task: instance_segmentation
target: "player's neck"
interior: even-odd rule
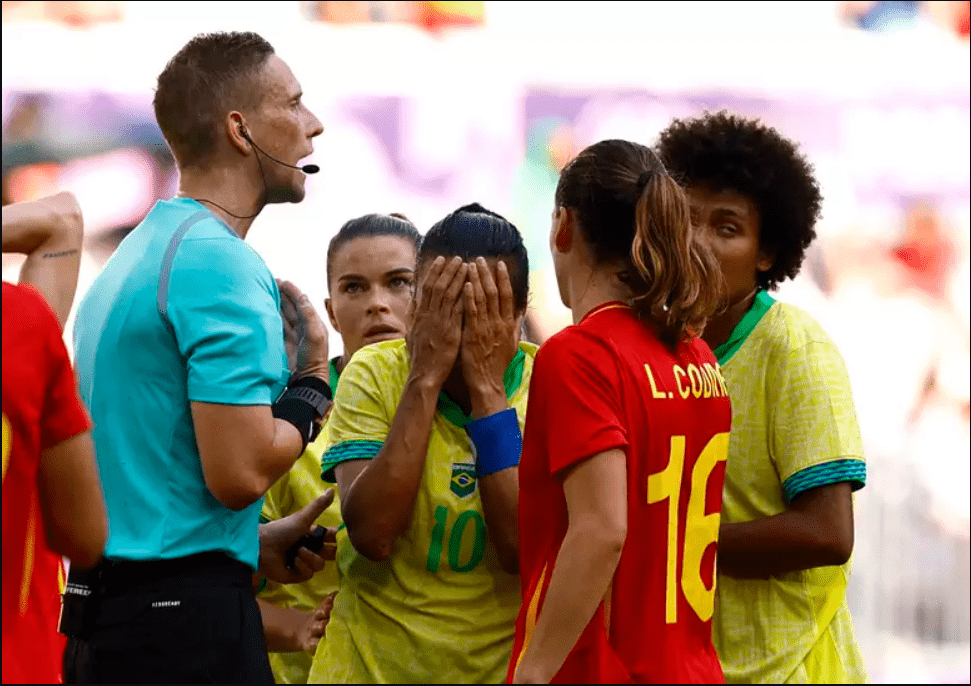
[[[469,390],[463,375],[461,366],[456,364],[451,371],[448,377],[442,387],[442,391],[453,401],[459,406],[466,415],[471,414],[471,398]]]
[[[263,208],[262,186],[247,178],[241,178],[239,174],[228,169],[216,167],[208,170],[190,169],[182,169],[180,175],[177,196],[195,199],[203,205],[234,231],[244,240],[255,218],[249,215],[257,215]]]
[[[725,311],[708,320],[703,333],[702,338],[713,350],[726,343],[741,320],[748,312],[758,291],[756,288],[749,294],[728,307]]]
[[[570,288],[571,297],[570,301],[574,324],[578,323],[590,312],[608,302],[629,302],[632,296],[630,288],[619,279],[620,270],[615,268],[594,269],[586,275],[571,281]]]

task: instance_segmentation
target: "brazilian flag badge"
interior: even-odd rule
[[[463,498],[470,496],[475,491],[476,485],[475,468],[474,464],[453,464],[450,486],[451,491],[458,497]]]

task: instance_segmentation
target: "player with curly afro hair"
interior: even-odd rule
[[[794,306],[776,301],[768,292],[798,272],[820,214],[821,194],[811,166],[793,142],[759,121],[719,112],[673,122],[659,136],[658,153],[671,175],[685,185],[691,204],[692,224],[708,240],[720,264],[724,286],[724,310],[708,321],[702,336],[717,356],[733,406],[717,552],[717,597],[712,625],[713,639],[728,683],[862,683],[866,675],[845,598],[853,540],[853,492],[865,484],[866,466],[848,378],[841,355],[816,321]]]
[[[693,119],[677,120],[664,131],[659,141],[659,151],[670,173],[687,186],[703,186],[713,190],[731,190],[749,199],[754,205],[760,221],[760,245],[775,257],[773,265],[758,275],[758,284],[771,291],[782,281],[796,277],[807,249],[816,236],[814,227],[820,215],[822,196],[811,165],[800,153],[795,143],[783,137],[776,130],[757,122],[722,112]]]

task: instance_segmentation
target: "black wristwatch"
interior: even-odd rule
[[[281,396],[279,400],[295,399],[302,400],[312,406],[318,414],[318,418],[322,418],[331,404],[332,400],[330,389],[326,384],[313,377],[305,377],[305,379],[312,380],[319,383],[326,390],[325,392],[309,385],[297,385],[289,387]],[[303,379],[296,382],[299,384]]]

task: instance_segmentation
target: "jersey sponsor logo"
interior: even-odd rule
[[[450,485],[450,491],[460,498],[465,498],[473,494],[476,487],[475,466],[471,464],[453,464]]]

